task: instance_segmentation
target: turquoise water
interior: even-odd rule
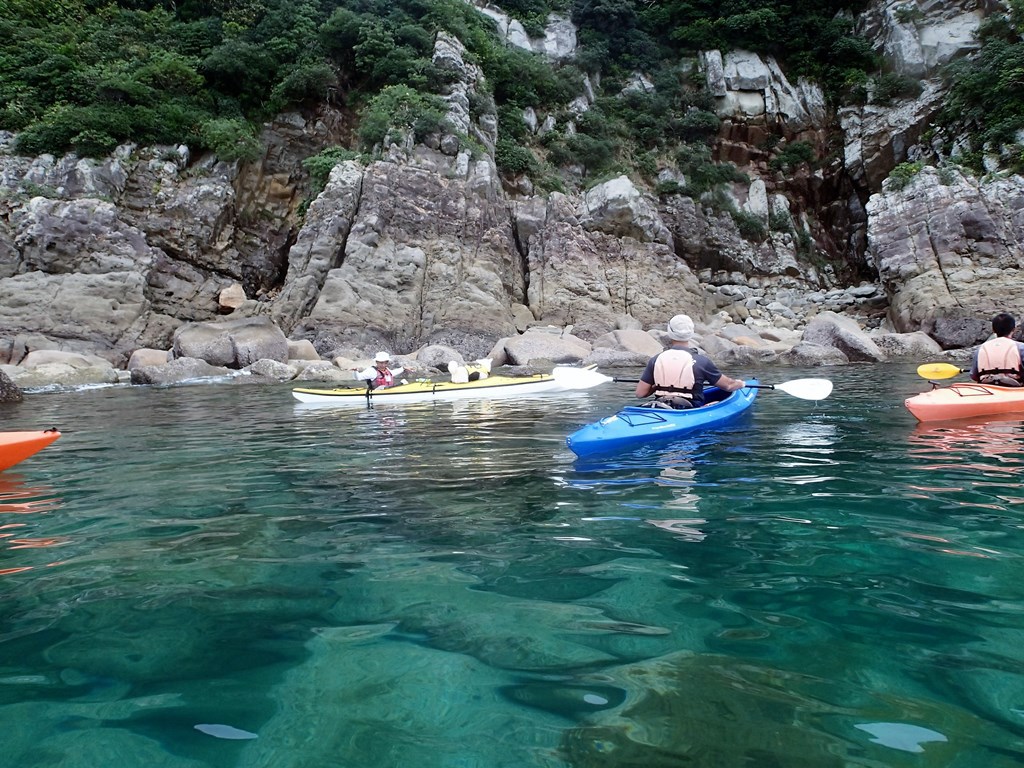
[[[902,406],[903,398],[926,387],[909,366],[855,366],[833,369],[735,371],[770,382],[807,375],[832,377],[835,393],[818,405],[767,391],[733,429],[600,462],[576,463],[563,437],[631,398],[631,386],[610,384],[584,394],[509,402],[343,408],[299,406],[283,386],[204,385],[169,389],[123,388],[31,396],[22,406],[4,411],[6,429],[62,428],[62,439],[0,477],[0,717],[4,730],[1,766],[204,766],[481,768],[655,766],[930,766],[984,768],[1024,764],[1024,419],[920,427]]]

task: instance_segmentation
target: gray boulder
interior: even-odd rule
[[[71,388],[92,385],[109,385],[119,383],[118,372],[107,363],[100,365],[73,365],[61,362],[49,362],[29,368],[18,367],[15,381],[19,387],[27,389],[56,388]]]
[[[288,361],[319,361],[321,358],[312,342],[308,340],[303,339],[299,340],[288,340]]]
[[[28,353],[20,363],[21,367],[29,369],[34,369],[42,366],[59,364],[78,369],[94,367],[111,367],[109,362],[105,359],[97,356],[57,350],[44,349],[46,350],[34,350]]]
[[[671,245],[672,235],[661,219],[655,201],[642,194],[627,176],[623,175],[591,188],[583,197],[579,220],[584,229],[631,237],[642,242],[654,242]]]
[[[595,347],[582,361],[586,365],[596,365],[599,369],[616,368],[633,368],[646,366],[650,356],[634,351],[604,347],[599,348]]]
[[[416,357],[417,363],[442,370],[447,370],[447,366],[450,361],[456,361],[463,364],[465,360],[461,353],[448,345],[432,344],[426,346],[417,352]]]
[[[198,358],[214,366],[241,369],[263,359],[287,363],[289,354],[289,343],[282,331],[267,317],[255,317],[216,322],[193,323],[182,326],[174,332],[172,352],[175,358]]]
[[[925,323],[923,329],[944,349],[958,349],[972,347],[985,341],[991,334],[990,317],[981,318],[976,316],[959,313],[955,313],[936,318]]]
[[[830,312],[823,312],[813,318],[804,331],[803,341],[810,344],[816,344],[837,349],[850,361],[882,361],[886,359],[885,354],[877,345],[858,325],[853,319]]]
[[[942,346],[926,333],[918,331],[911,333],[886,333],[873,336],[873,340],[889,359],[904,358],[922,358],[936,355],[942,352]]]
[[[146,348],[139,348],[132,352],[126,367],[129,371],[137,367],[162,365],[168,362],[172,359],[168,350],[162,350]]]
[[[253,376],[280,381],[289,381],[295,378],[298,373],[298,369],[291,365],[274,360],[262,359],[249,366],[246,370]]]
[[[185,357],[178,357],[165,365],[137,367],[131,371],[131,384],[144,385],[167,386],[190,381],[225,377],[231,375],[232,371],[225,367],[214,366],[201,359]]]
[[[727,367],[733,369],[746,366],[761,365],[775,362],[779,358],[779,353],[767,347],[757,347],[737,344],[723,354],[715,361],[720,368]],[[732,376],[741,378],[740,373],[732,372]]]
[[[353,382],[352,372],[347,369],[343,369],[327,361],[293,361],[293,365],[299,369],[295,381],[315,381],[340,384]]]
[[[594,339],[592,351],[582,361],[588,365],[596,365],[601,368],[618,367],[644,367],[649,359],[663,350],[663,346],[648,333],[638,328],[631,328],[611,331]]]
[[[20,387],[27,388],[58,387],[72,387],[88,385],[102,385],[119,383],[118,373],[106,359],[97,356],[50,349],[29,351],[15,370],[14,379]]]
[[[648,333],[639,329],[626,329],[609,332],[595,339],[592,346],[596,349],[605,348],[631,352],[643,357],[646,359],[661,352],[665,348]]]
[[[780,362],[787,365],[796,366],[817,366],[842,365],[850,362],[843,352],[833,347],[814,343],[802,342],[780,355]]]
[[[490,355],[494,365],[528,366],[540,360],[566,364],[578,363],[585,359],[592,350],[591,344],[575,336],[560,331],[550,332],[539,329],[532,329],[520,336],[499,340],[495,347],[496,351]]]

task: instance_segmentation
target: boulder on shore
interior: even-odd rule
[[[256,317],[216,322],[189,323],[179,328],[174,333],[172,352],[175,358],[195,358],[203,360],[212,366],[241,369],[263,359],[286,363],[289,358],[289,343],[282,330],[267,317]]]

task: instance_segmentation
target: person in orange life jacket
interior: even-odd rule
[[[729,393],[747,386],[744,381],[731,378],[721,373],[711,359],[690,344],[694,331],[694,324],[690,317],[681,314],[673,317],[667,327],[670,344],[667,349],[650,359],[636,387],[636,396],[641,399],[655,394],[654,404],[679,409],[703,406],[705,402],[704,393],[705,382]]]
[[[992,329],[996,337],[981,344],[975,352],[973,363],[970,372],[971,379],[977,382],[1003,386],[1020,387],[1024,381],[1024,370],[1022,370],[1022,359],[1024,359],[1024,344],[1009,337],[1016,324],[1012,315],[1005,313],[999,313],[992,320]]]
[[[394,386],[396,377],[411,369],[399,367],[393,369],[389,367],[390,355],[386,352],[381,351],[375,356],[374,365],[361,370],[355,368],[355,378],[367,381],[370,388],[375,389]]]

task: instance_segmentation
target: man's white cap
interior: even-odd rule
[[[376,354],[375,359],[374,357],[375,362],[390,362],[390,357],[387,352],[381,351]]]
[[[668,323],[667,330],[669,338],[676,341],[688,341],[694,336],[694,324],[690,317],[686,315],[681,314],[673,317]]]

